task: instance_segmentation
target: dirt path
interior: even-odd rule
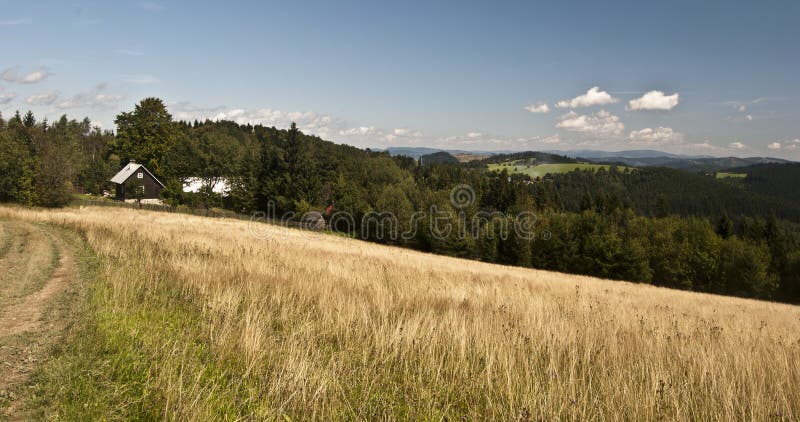
[[[3,233],[10,238],[11,246],[0,260],[0,270],[3,274],[0,290],[0,377],[0,419],[19,420],[26,419],[22,412],[30,389],[25,386],[32,373],[49,355],[52,347],[59,339],[66,324],[66,315],[61,315],[57,312],[50,312],[59,298],[64,297],[72,282],[77,279],[77,268],[72,248],[53,231],[46,228],[24,223],[0,222],[4,227]],[[54,267],[55,256],[58,260]]]

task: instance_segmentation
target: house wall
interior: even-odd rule
[[[160,198],[160,194],[163,189],[161,185],[146,171],[140,169],[134,173],[126,180],[126,184],[134,180],[139,180],[145,191],[143,199],[156,199]],[[116,199],[119,200],[131,199],[136,196],[131,193],[126,191],[125,184],[116,184]],[[143,173],[142,179],[138,179],[137,174],[139,173]]]

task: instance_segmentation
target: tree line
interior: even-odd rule
[[[31,112],[0,120],[0,201],[51,207],[68,205],[74,192],[97,194],[113,188],[107,180],[132,158],[143,164],[165,183],[163,202],[176,207],[218,207],[246,214],[271,209],[279,216],[288,213],[298,217],[310,211],[321,211],[333,229],[367,240],[471,259],[632,281],[681,289],[800,302],[800,241],[796,205],[792,200],[737,187],[698,174],[666,169],[642,169],[579,171],[536,179],[523,175],[489,171],[481,164],[436,163],[423,166],[412,158],[336,144],[301,132],[294,124],[287,129],[222,121],[174,121],[161,100],[148,97],[131,110],[116,116],[117,133],[92,128],[89,120],[37,121]],[[513,227],[520,215],[534,216],[529,235],[523,236]],[[202,187],[198,193],[183,193],[183,182],[189,177],[202,179]],[[453,191],[456,186],[469,186],[469,201],[454,204]],[[388,226],[371,225],[382,212],[397,218]],[[214,194],[213,186],[224,181],[230,189],[227,195]],[[438,212],[437,221],[420,214]],[[335,219],[334,215],[349,215],[351,219]],[[548,160],[570,160],[549,155]],[[441,233],[441,224],[451,228]]]

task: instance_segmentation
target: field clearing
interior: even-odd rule
[[[63,419],[163,418],[172,419],[379,419],[658,420],[797,420],[800,408],[800,308],[788,305],[686,292],[443,257],[322,234],[248,222],[123,209],[94,207],[48,210],[0,207],[0,219],[53,224],[80,232],[102,261],[91,293],[87,327],[76,333],[58,364],[46,368],[43,379],[59,386],[53,406]]]
[[[461,163],[466,163],[474,161],[482,160],[490,157],[490,155],[485,155],[466,153],[453,153],[452,155]]]
[[[611,165],[592,164],[582,163],[537,164],[530,164],[497,163],[495,164],[488,164],[489,171],[501,171],[505,169],[510,173],[518,173],[525,174],[533,178],[539,177],[543,177],[547,174],[552,174],[567,173],[576,170],[590,170],[595,171],[601,169],[609,170]],[[626,168],[617,166],[623,171]]]
[[[742,173],[722,172],[717,172],[715,176],[716,176],[717,179],[723,179],[730,178],[743,179],[747,177],[747,173]]]

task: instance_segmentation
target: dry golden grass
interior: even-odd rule
[[[382,419],[512,419],[695,420],[770,419],[796,420],[800,415],[800,308],[788,305],[676,291],[640,285],[447,258],[326,235],[245,222],[119,209],[91,208],[44,211],[0,207],[0,217],[53,223],[80,231],[105,263],[101,278],[108,287],[104,304],[111,310],[100,326],[136,340],[139,364],[136,381],[137,391],[116,394],[121,398],[148,397],[127,406],[171,419],[243,418]],[[108,368],[97,371],[117,374],[112,358]],[[158,294],[174,298],[159,304]],[[160,310],[144,319],[145,309]]]

